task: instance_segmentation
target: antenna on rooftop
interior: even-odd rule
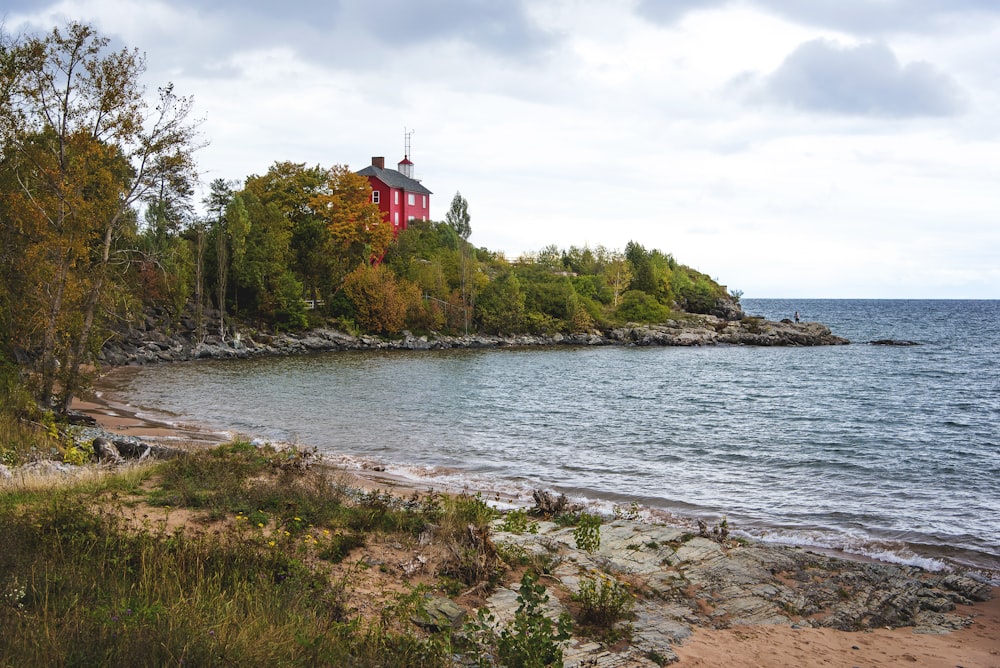
[[[404,125],[404,136],[405,152],[403,160],[398,164],[398,171],[410,178],[413,178],[413,164],[410,160],[411,142],[411,137],[415,130],[408,130]]]
[[[416,131],[412,129],[408,130],[404,127],[404,157],[409,159],[411,152],[411,140],[412,134]]]

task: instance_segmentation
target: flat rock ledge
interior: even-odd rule
[[[972,618],[954,613],[956,605],[988,600],[991,586],[960,573],[930,573],[917,568],[855,561],[817,554],[803,549],[703,536],[687,528],[618,520],[600,527],[600,548],[591,554],[576,548],[572,529],[540,521],[536,534],[502,533],[497,522],[494,542],[526,552],[533,560],[550,564],[549,573],[540,580],[546,587],[553,616],[566,609],[564,605],[579,588],[580,579],[600,571],[628,585],[637,598],[631,619],[620,623],[630,625],[628,644],[608,648],[590,639],[575,637],[564,645],[565,666],[633,667],[666,665],[677,660],[673,647],[691,635],[693,627],[727,628],[737,625],[786,625],[792,628],[823,627],[856,632],[879,627],[911,627],[915,633],[945,633],[971,625]],[[500,588],[487,601],[499,624],[512,619],[517,608],[516,582]]]
[[[399,338],[385,338],[367,335],[356,336],[334,329],[316,329],[300,333],[271,334],[246,330],[224,339],[215,334],[197,340],[191,331],[184,329],[172,335],[165,334],[149,321],[142,327],[132,328],[109,341],[100,352],[98,359],[105,366],[137,365],[200,359],[223,359],[294,355],[318,352],[356,350],[439,350],[568,345],[573,346],[703,346],[726,345],[771,346],[815,346],[848,344],[849,340],[833,335],[827,326],[813,322],[798,323],[771,321],[755,317],[747,317],[740,320],[726,320],[710,315],[690,315],[681,320],[672,320],[656,325],[629,324],[623,327],[570,334],[538,335],[521,335],[415,336],[406,331]]]

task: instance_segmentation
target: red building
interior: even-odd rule
[[[391,223],[396,234],[408,227],[408,223],[413,220],[429,220],[430,191],[417,180],[413,178],[413,163],[406,157],[398,163],[398,170],[386,169],[384,165],[384,157],[372,157],[372,164],[356,173],[367,177],[372,188],[372,202],[378,204],[386,220]]]

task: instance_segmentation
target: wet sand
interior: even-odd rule
[[[973,618],[972,624],[965,629],[941,635],[918,634],[907,628],[854,632],[809,628],[796,629],[789,626],[741,626],[723,630],[696,627],[693,636],[673,648],[680,658],[679,666],[742,668],[894,667],[899,666],[930,668],[1000,668],[1000,588],[994,588],[992,601],[959,608],[956,612]],[[228,436],[189,426],[179,426],[139,416],[126,407],[115,405],[99,397],[75,401],[72,409],[93,417],[100,427],[110,432],[154,441],[162,444],[211,445],[226,441]],[[344,470],[344,474],[366,489],[391,488],[402,492],[425,491],[417,482],[375,470]]]

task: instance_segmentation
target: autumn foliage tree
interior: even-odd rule
[[[337,248],[349,271],[361,263],[375,265],[381,263],[394,238],[392,226],[383,216],[378,206],[372,202],[372,190],[366,177],[354,173],[345,165],[337,165],[329,169],[327,187],[313,198],[311,204],[317,216],[325,222]]]
[[[109,41],[88,25],[72,22],[63,30],[55,29],[47,35],[5,41],[0,52],[0,96],[0,128],[4,167],[14,188],[6,193],[5,213],[9,223],[23,232],[15,239],[25,247],[34,246],[38,255],[32,267],[37,276],[21,299],[30,300],[37,312],[21,323],[22,342],[30,349],[38,348],[40,379],[37,398],[45,405],[52,404],[57,380],[62,390],[56,407],[64,411],[79,388],[81,366],[89,361],[95,345],[95,333],[105,314],[107,299],[129,258],[117,253],[123,238],[135,232],[135,206],[157,187],[162,169],[192,170],[197,123],[189,120],[192,100],[176,96],[170,83],[159,89],[155,109],[150,109],[141,79],[145,71],[145,59],[136,49],[109,50]]]
[[[367,331],[378,333],[396,333],[402,329],[408,309],[407,291],[412,291],[411,286],[400,287],[393,273],[383,265],[360,265],[345,277],[343,291],[354,307],[356,322]]]

